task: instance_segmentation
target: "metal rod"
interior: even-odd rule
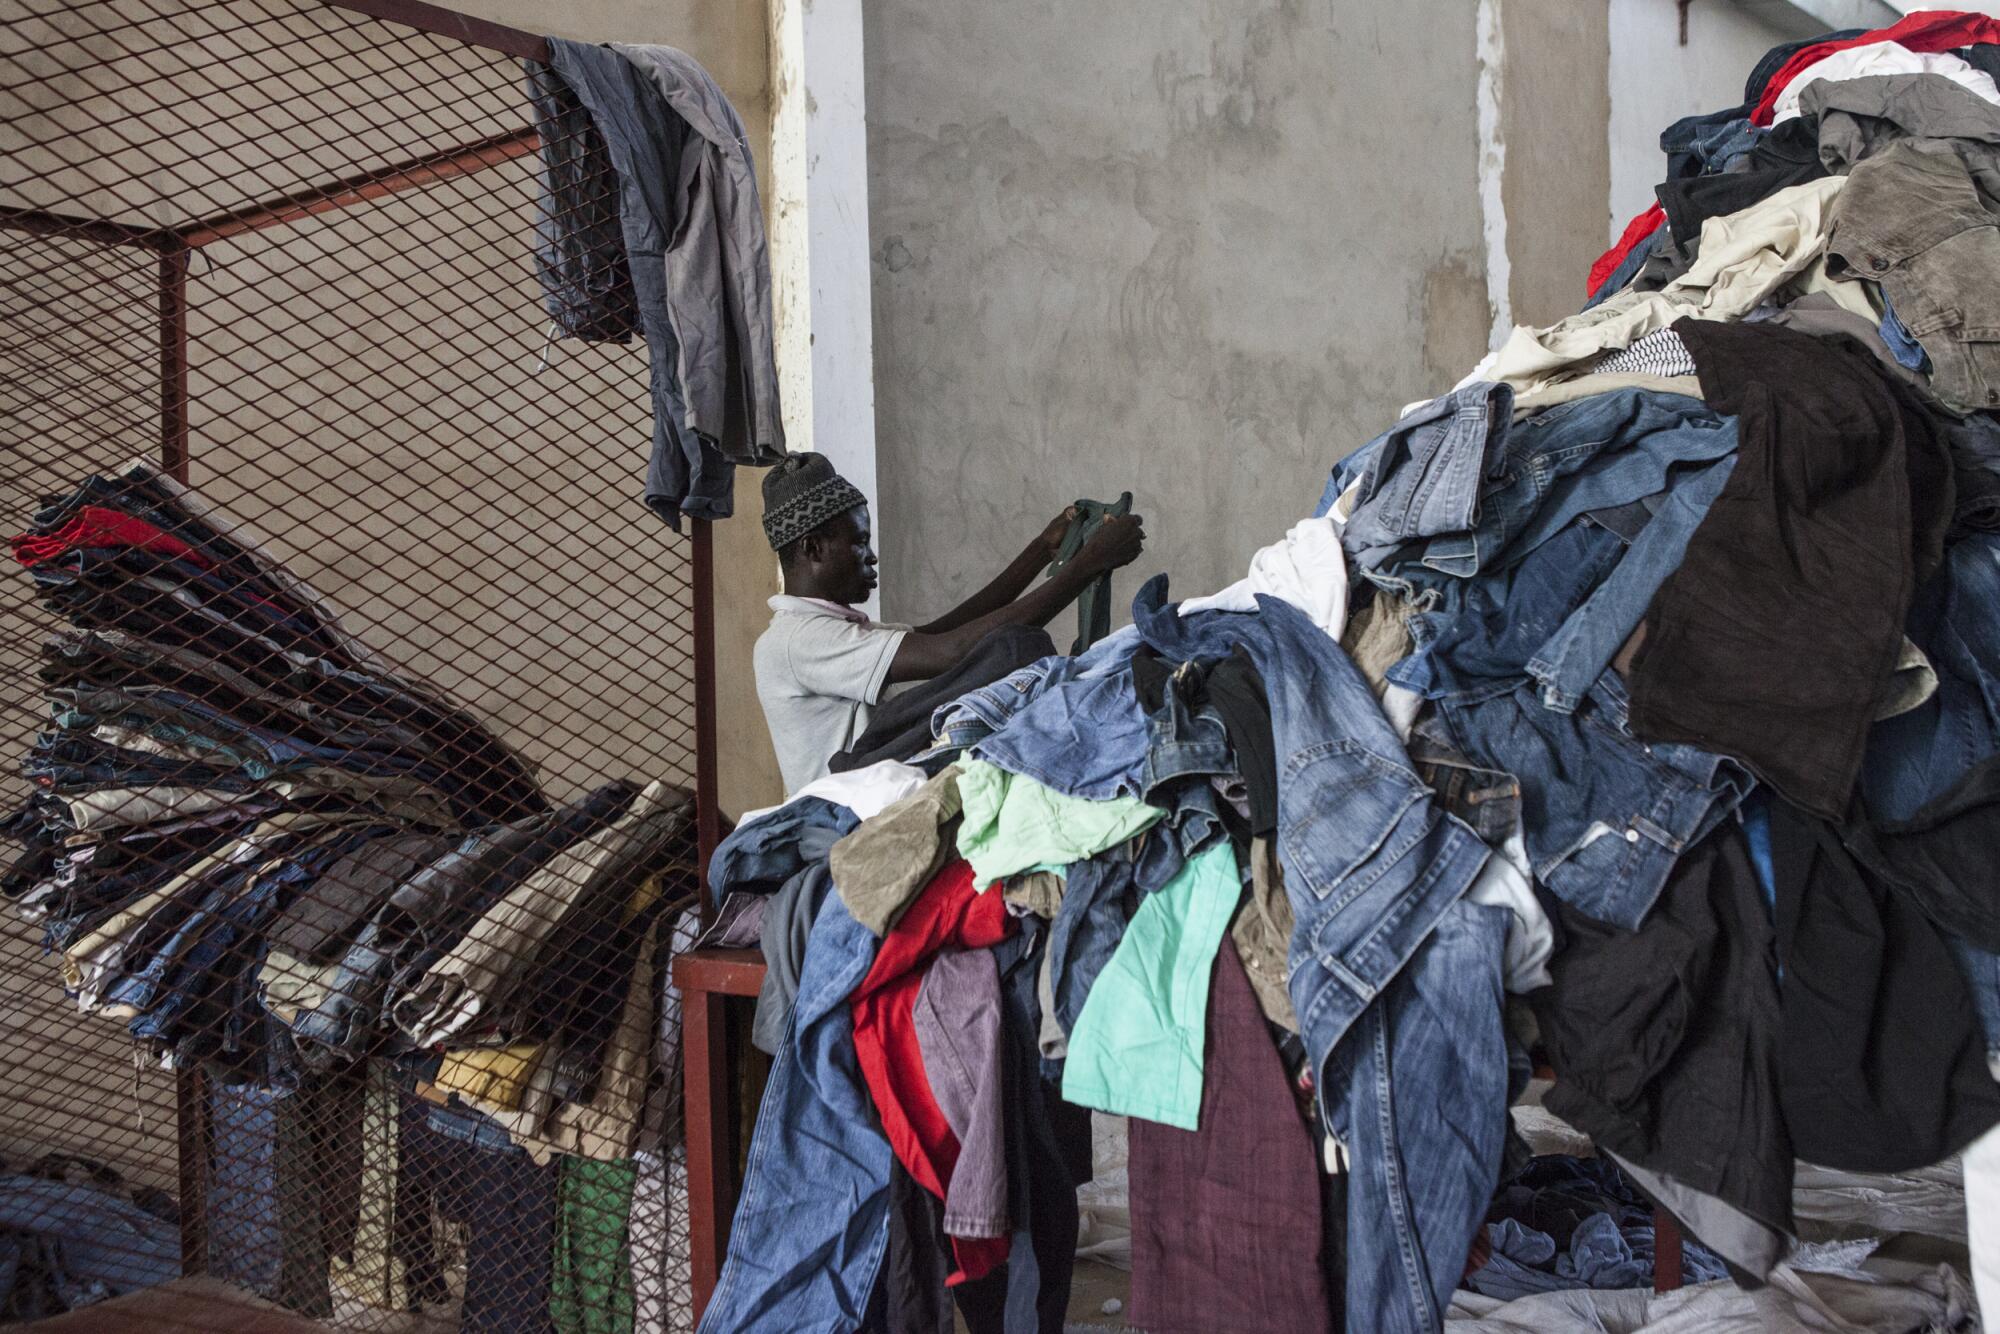
[[[51,212],[13,207],[0,207],[0,228],[46,236],[76,236],[106,244],[136,244],[158,249],[168,249],[167,233],[156,227],[141,227],[98,219],[85,219]]]
[[[436,35],[483,47],[516,57],[546,63],[549,54],[546,38],[522,30],[476,18],[418,0],[326,0],[330,6],[397,23]]]
[[[715,661],[714,569],[712,526],[708,521],[694,520],[692,535],[692,604],[694,641],[695,731],[695,780],[698,862],[702,885],[706,886],[709,861],[721,837],[718,802]],[[699,896],[704,922],[709,914],[709,901],[705,889]]]
[[[195,249],[251,231],[296,221],[306,217],[448,180],[535,152],[540,139],[533,128],[524,128],[469,145],[378,169],[323,186],[315,187],[186,226],[175,233],[182,244]]]
[[[158,296],[160,400],[160,449],[162,470],[182,484],[188,483],[190,426],[188,334],[188,250],[178,246],[161,254],[158,263],[159,285]]]
[[[1677,1219],[1665,1209],[1656,1205],[1654,1210],[1655,1230],[1655,1293],[1665,1293],[1680,1289],[1684,1282],[1682,1236]]]
[[[180,1221],[181,1265],[184,1276],[205,1273],[208,1247],[207,1238],[206,1181],[209,1167],[209,1123],[205,1082],[198,1068],[186,1068],[176,1072],[176,1142]]]
[[[683,1099],[690,1228],[689,1233],[692,1318],[699,1323],[721,1273],[737,1196],[726,998],[757,996],[765,971],[764,959],[754,950],[696,950],[678,956],[672,966],[673,980],[682,993]]]

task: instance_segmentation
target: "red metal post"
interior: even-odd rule
[[[163,470],[178,481],[187,483],[189,472],[188,296],[187,289],[189,250],[175,240],[162,253],[158,262],[159,284],[158,292],[161,460]]]
[[[1656,1206],[1654,1210],[1655,1232],[1655,1293],[1664,1293],[1677,1290],[1683,1286],[1683,1262],[1682,1235],[1677,1219],[1666,1209]]]
[[[709,860],[721,837],[718,801],[715,667],[714,566],[711,525],[705,521],[692,521],[692,556],[696,762],[695,789],[697,812],[698,865],[702,886],[706,886]],[[700,895],[704,922],[710,917],[706,888]]]
[[[736,1201],[735,1157],[726,1043],[726,997],[757,995],[766,969],[761,954],[751,950],[704,950],[685,953],[673,962],[673,978],[683,997],[684,1119],[689,1197],[692,1314],[698,1323],[719,1279]]]

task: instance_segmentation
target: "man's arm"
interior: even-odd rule
[[[1057,516],[1007,567],[986,586],[964,602],[928,624],[915,627],[914,633],[922,635],[940,635],[953,631],[1003,608],[1020,598],[1043,568],[1053,561],[1076,510],[1070,507]]]
[[[926,628],[908,633],[898,647],[888,673],[888,683],[924,680],[946,673],[964,659],[986,634],[1005,626],[1043,626],[1074,601],[1096,577],[1134,561],[1143,548],[1144,534],[1139,516],[1108,517],[1071,562],[1026,595],[942,633]]]

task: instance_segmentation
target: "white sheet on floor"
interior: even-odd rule
[[[1781,1265],[1764,1288],[1749,1293],[1724,1280],[1658,1295],[1644,1289],[1604,1291],[1572,1290],[1502,1302],[1463,1291],[1454,1294],[1445,1327],[1449,1334],[1885,1334],[1913,1331],[1973,1331],[1979,1327],[1971,1293],[1961,1276],[1945,1265],[1906,1282],[1887,1282],[1859,1272],[1811,1273]]]

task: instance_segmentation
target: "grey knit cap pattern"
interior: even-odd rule
[[[772,550],[780,550],[840,515],[867,502],[861,492],[836,472],[831,461],[819,453],[807,452],[788,455],[766,473],[762,485],[765,508],[762,523]]]

